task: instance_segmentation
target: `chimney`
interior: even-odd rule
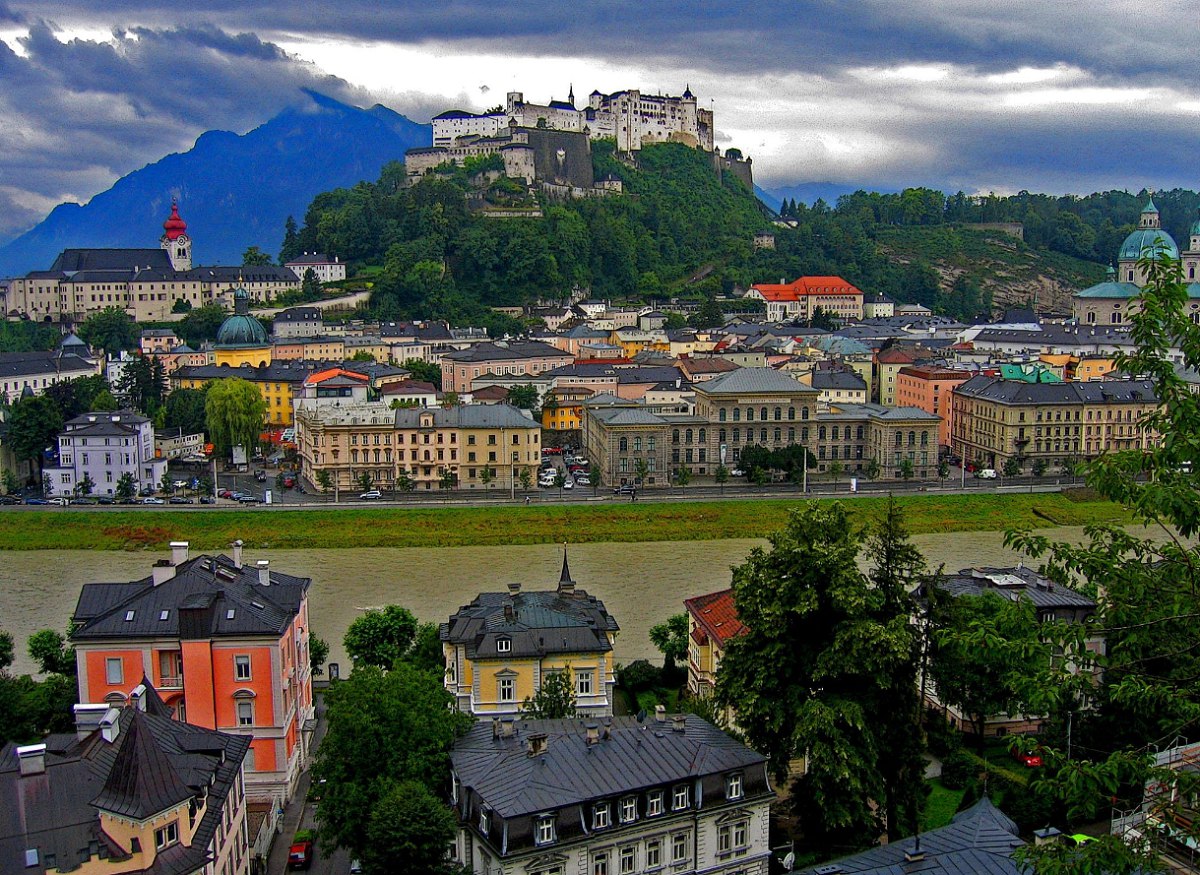
[[[256,564],[258,571],[259,585],[266,587],[270,586],[269,560],[259,560]]]
[[[81,740],[94,731],[98,729],[103,718],[109,709],[109,705],[101,704],[77,704],[73,706],[77,738]]]
[[[172,541],[170,545],[172,555],[171,562],[172,566],[178,566],[188,561],[189,551],[189,542],[185,541]]]
[[[920,847],[919,835],[913,847],[905,849],[904,856],[905,863],[915,863],[925,860],[925,853]]]
[[[239,569],[243,567],[242,552],[243,542],[240,538],[232,543],[233,560],[235,567]]]
[[[515,736],[515,718],[509,716],[501,718],[500,733],[500,738],[511,738]]]
[[[1034,831],[1035,847],[1039,847],[1051,843],[1059,841],[1062,834],[1060,830],[1052,826],[1048,826],[1044,828]]]
[[[175,567],[170,560],[164,559],[156,561],[152,568],[152,577],[153,585],[157,586],[171,579],[175,576]]]
[[[138,710],[146,712],[146,700],[147,690],[144,684],[140,684],[130,692],[130,704]]]
[[[546,733],[533,733],[527,736],[527,752],[530,757],[536,757],[545,753],[548,747],[548,737]]]
[[[120,711],[115,708],[109,708],[100,722],[100,727],[101,733],[105,741],[111,743],[115,742],[120,730],[119,723]]]
[[[493,716],[492,721],[492,735],[494,741],[500,737],[501,719],[497,716]]]
[[[611,737],[612,723],[611,719],[605,720],[605,722],[601,730],[601,740],[607,740]]]
[[[672,715],[672,730],[681,733],[686,731],[686,715],[680,713]]]
[[[659,704],[655,706],[655,721],[658,723],[666,723],[666,710],[665,705]]]
[[[15,751],[19,762],[19,775],[26,776],[41,774],[45,773],[45,759],[46,747],[44,743],[16,747]]]
[[[503,610],[505,621],[510,624],[514,621],[515,615],[514,606],[511,599],[506,599],[503,605]]]
[[[507,586],[510,595],[515,596],[521,591],[521,585],[518,581],[513,583],[509,583]]]
[[[593,722],[588,722],[585,727],[586,731],[586,744],[590,746],[598,743],[600,739],[599,727],[597,723]]]

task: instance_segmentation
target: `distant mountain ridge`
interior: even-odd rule
[[[772,199],[763,201],[777,210],[778,204],[784,200],[792,200],[810,207],[818,200],[822,200],[831,208],[835,206],[840,196],[862,190],[883,193],[896,193],[899,189],[861,184],[857,185],[827,182],[807,182],[789,185],[773,187],[760,193],[760,199],[764,193]]]
[[[311,200],[321,192],[377,178],[383,166],[391,160],[403,161],[405,150],[432,144],[432,126],[416,123],[380,104],[364,110],[305,89],[305,100],[242,136],[225,130],[202,133],[190,151],[172,154],[127,175],[86,204],[60,204],[41,223],[0,248],[0,276],[16,276],[48,267],[60,250],[70,247],[156,247],[174,195],[194,243],[193,256],[197,264],[238,264],[247,246],[256,245],[273,257],[280,250],[286,218],[292,214],[300,225]]]

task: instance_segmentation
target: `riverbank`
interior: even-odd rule
[[[188,540],[196,550],[225,549],[235,538],[254,548],[449,547],[555,543],[683,541],[763,537],[783,526],[796,500],[763,499],[685,503],[614,503],[533,507],[517,505],[457,508],[365,508],[294,511],[169,509],[75,511],[54,509],[0,513],[0,550],[82,549],[103,550],[162,550],[173,540]],[[898,496],[912,534],[981,531],[1132,522],[1131,516],[1121,507],[1081,493],[1033,493]],[[855,520],[864,525],[880,517],[888,499],[874,496],[850,499],[846,504]]]

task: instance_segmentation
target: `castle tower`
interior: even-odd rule
[[[164,233],[160,239],[161,248],[166,251],[174,269],[178,271],[186,271],[191,269],[192,262],[191,253],[191,240],[187,233],[187,226],[180,216],[178,210],[177,202],[173,197],[170,217],[163,223]]]
[[[1156,229],[1161,228],[1161,221],[1159,212],[1153,201],[1152,192],[1149,193],[1148,202],[1141,212],[1139,220],[1139,229]]]

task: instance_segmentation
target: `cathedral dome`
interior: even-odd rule
[[[1152,254],[1156,257],[1164,252],[1171,258],[1177,260],[1179,256],[1178,247],[1169,233],[1160,228],[1139,228],[1131,233],[1125,240],[1120,248],[1118,258],[1123,261],[1131,260],[1136,261],[1144,254]]]
[[[163,226],[166,238],[170,240],[174,240],[186,233],[187,227],[186,223],[180,216],[178,210],[177,203],[173,198],[170,217],[164,222]]]
[[[264,346],[268,343],[265,328],[259,320],[248,313],[248,294],[244,288],[239,288],[234,292],[235,312],[224,321],[218,330],[217,339],[217,346]]]

